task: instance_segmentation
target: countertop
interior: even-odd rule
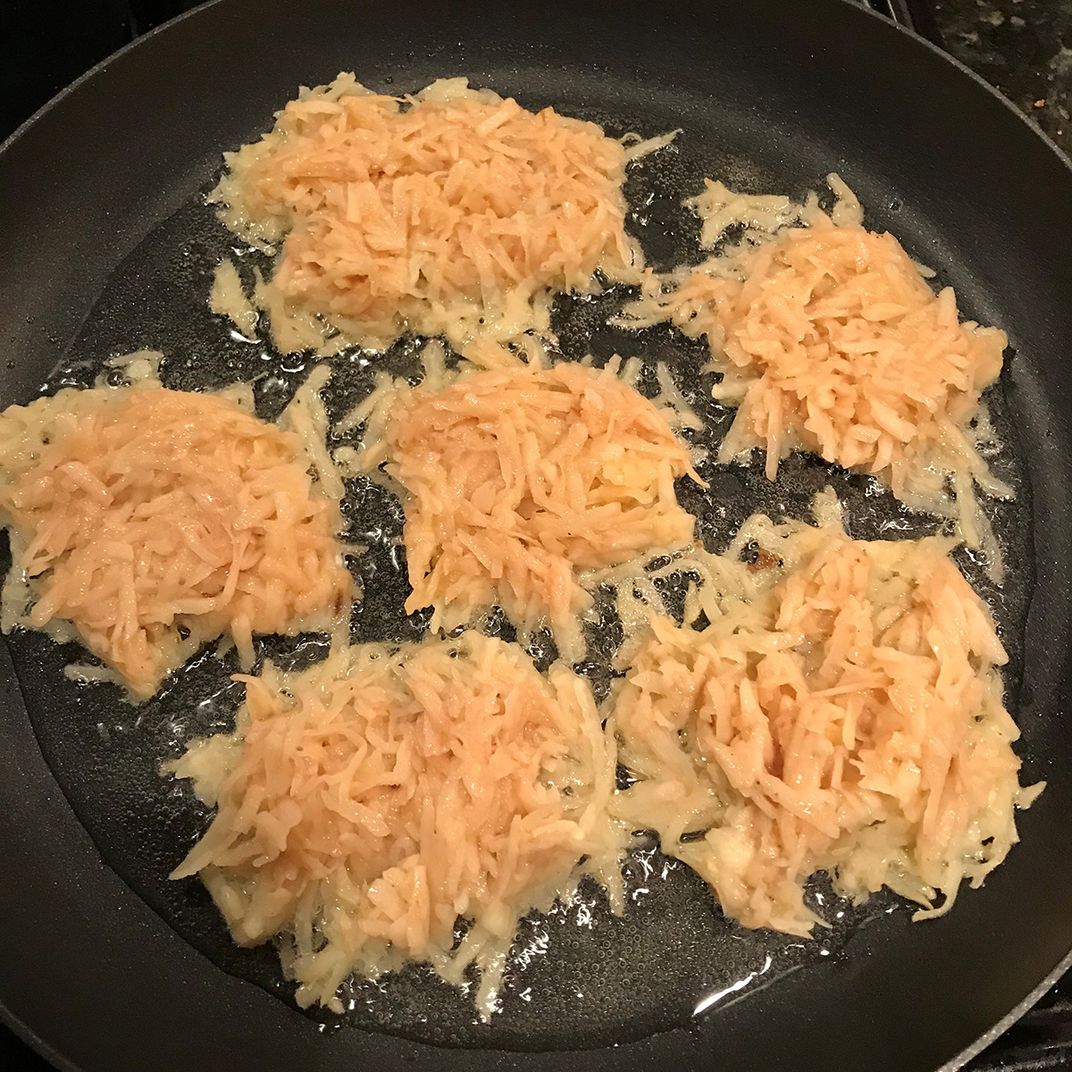
[[[1067,153],[1072,151],[1072,0],[946,0],[935,5],[936,20],[946,49],[996,87],[1023,110]]]

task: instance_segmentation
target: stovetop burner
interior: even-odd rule
[[[1072,1068],[1072,976],[1065,976],[1032,1010],[965,1067],[965,1072],[1052,1072]]]
[[[198,4],[202,0],[85,0],[73,6],[61,0],[7,0],[2,14],[7,40],[19,40],[20,48],[8,50],[0,74],[0,140],[62,88],[125,43]],[[965,1067],[966,1072],[1050,1072],[1072,1069],[1072,975],[1056,984],[1023,1018]],[[866,0],[869,6],[941,45],[943,24],[955,16],[959,26],[968,10],[987,8],[982,0]],[[47,1072],[52,1067],[0,1026],[0,1066],[20,1072]],[[1009,4],[995,3],[980,16],[995,21]],[[1014,0],[1021,24],[1030,13],[1030,1]],[[1005,59],[1014,69],[1018,58],[1013,49]],[[1033,59],[1024,55],[1019,62],[1029,64]]]

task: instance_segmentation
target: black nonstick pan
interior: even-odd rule
[[[1047,779],[1044,795],[1020,820],[1022,842],[980,891],[965,891],[950,916],[918,925],[892,896],[855,910],[814,889],[834,927],[805,942],[733,926],[694,876],[645,847],[628,862],[629,908],[624,920],[610,917],[597,890],[523,925],[501,1012],[487,1025],[476,1023],[469,999],[414,968],[378,985],[354,985],[343,1017],[298,1011],[271,949],[237,950],[199,884],[165,878],[205,823],[205,810],[156,771],[190,736],[227,725],[238,699],[227,664],[202,658],[152,703],[133,709],[110,686],[78,687],[61,674],[75,653],[34,634],[14,634],[0,648],[0,998],[7,1020],[62,1069],[107,1072],[570,1069],[897,1070],[956,1068],[1031,1002],[1062,969],[1072,946],[1072,754],[1069,559],[1072,548],[1072,300],[1072,173],[1066,160],[992,90],[927,44],[843,0],[581,4],[382,3],[377,0],[218,0],[124,50],[59,97],[0,150],[0,404],[27,401],[42,390],[89,383],[108,356],[146,346],[163,349],[168,385],[199,388],[254,378],[260,412],[274,415],[310,366],[232,337],[204,306],[211,269],[230,241],[203,201],[226,150],[258,134],[299,83],[318,84],[347,69],[376,89],[405,92],[446,74],[604,123],[612,133],[682,130],[677,146],[641,164],[629,182],[634,229],[657,267],[697,259],[696,224],[679,205],[710,174],[750,189],[802,194],[836,169],[864,200],[870,227],[890,230],[958,292],[964,314],[1007,329],[1007,371],[988,399],[1005,446],[993,464],[1018,489],[1015,502],[992,509],[1011,572],[1004,589],[993,589],[968,556],[960,563],[994,608],[1010,652],[1008,699],[1021,727],[1026,782]],[[846,502],[854,535],[912,535],[933,530],[934,521],[907,514],[861,479],[803,458],[791,461],[773,486],[756,469],[707,467],[712,490],[687,498],[707,545],[718,548],[752,509],[804,517],[810,494],[830,482]],[[564,358],[636,352],[665,361],[708,420],[706,439],[716,441],[728,415],[708,399],[700,348],[663,328],[632,334],[604,326],[626,295],[612,291],[598,302],[560,301],[554,316]],[[352,624],[355,639],[416,636],[423,619],[400,616],[404,585],[390,541],[400,531],[397,504],[367,485],[354,484],[346,506],[353,533],[371,544],[356,568],[368,593]],[[339,414],[366,388],[376,363],[407,370],[415,345],[406,339],[380,359],[339,359],[330,406]],[[316,658],[320,640],[263,644],[279,659]],[[593,635],[592,680],[600,684],[606,631]]]

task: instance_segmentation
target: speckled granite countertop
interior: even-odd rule
[[[1029,114],[1062,149],[1072,154],[1072,0],[943,0],[935,5],[937,21],[947,50],[986,79]]]

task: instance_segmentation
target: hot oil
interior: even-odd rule
[[[500,1011],[486,1024],[475,1015],[471,994],[452,988],[420,966],[346,987],[342,1017],[319,1010],[306,1013],[325,1026],[360,1026],[448,1045],[536,1050],[614,1044],[713,1016],[794,974],[823,972],[842,958],[865,955],[873,934],[909,926],[907,909],[884,894],[858,909],[837,900],[820,880],[810,890],[813,905],[832,926],[805,940],[746,930],[724,918],[703,881],[643,841],[625,861],[627,913],[613,917],[602,892],[588,880],[563,905],[524,919],[504,979]],[[194,737],[229,729],[242,696],[233,655],[218,659],[206,653],[172,678],[154,701],[133,709],[113,685],[77,686],[62,679],[63,666],[82,656],[73,645],[57,646],[36,633],[9,638],[34,728],[56,778],[106,861],[185,938],[222,968],[292,1002],[293,986],[282,979],[273,948],[237,949],[200,882],[166,879],[210,818],[186,785],[159,776],[159,766]],[[161,377],[170,388],[211,389],[251,381],[258,413],[269,420],[280,413],[312,367],[311,359],[279,354],[264,340],[244,338],[207,310],[211,270],[222,256],[235,257],[246,274],[262,255],[236,247],[199,196],[154,230],[118,268],[60,367],[43,387],[90,386],[108,357],[148,346],[165,351]],[[734,414],[711,399],[706,346],[663,326],[632,332],[606,324],[631,294],[623,287],[584,299],[565,297],[556,302],[553,323],[564,359],[578,360],[590,351],[601,365],[615,352],[664,362],[705,425],[692,441],[708,453],[697,467],[710,489],[679,481],[679,501],[698,518],[698,534],[709,551],[722,551],[753,511],[805,519],[813,494],[830,484],[843,501],[853,536],[906,539],[936,530],[935,520],[909,513],[873,482],[800,455],[784,461],[776,484],[765,479],[760,458],[747,467],[715,465],[715,450]],[[779,188],[774,177],[720,147],[699,151],[687,135],[634,170],[628,184],[632,227],[656,268],[698,261],[696,220],[680,205],[708,173],[756,190]],[[427,614],[402,612],[409,590],[401,539],[403,515],[397,498],[373,480],[358,478],[347,482],[346,538],[367,548],[351,565],[365,593],[351,624],[354,641],[417,640],[426,632]],[[983,565],[960,553],[959,564],[995,610],[1012,659],[1006,679],[1014,712],[1023,619],[1032,582],[1029,489],[1015,453],[1016,440],[1000,387],[988,395],[997,435],[1008,445],[994,460],[995,471],[1018,489],[1016,502],[987,504],[1011,571],[1001,591],[986,581]],[[335,421],[371,389],[375,370],[416,378],[420,341],[406,337],[381,356],[354,350],[330,359],[334,377],[325,398]],[[620,674],[610,664],[623,635],[604,590],[586,632],[590,650],[579,669],[602,700]],[[259,653],[294,668],[323,656],[325,638],[308,636],[257,642]],[[540,633],[527,641],[536,664],[545,667],[556,654],[550,637]],[[494,613],[483,626],[488,632],[513,640],[510,623]],[[614,133],[643,124],[613,122]]]

